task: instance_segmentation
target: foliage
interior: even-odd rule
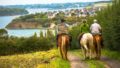
[[[104,43],[106,47],[106,48],[114,50],[120,51],[120,45],[119,47],[120,37],[120,9],[119,11],[120,7],[119,8],[120,4],[120,1],[118,0],[113,0],[113,2],[112,6],[108,6],[108,8],[103,10],[102,12],[99,12],[96,18],[99,20],[101,25],[102,25],[103,33]]]
[[[29,13],[28,12],[28,11],[24,9],[12,8],[5,8],[1,7],[0,10],[0,16],[13,15],[21,15]]]
[[[3,38],[7,38],[8,34],[7,30],[5,29],[0,29],[0,38],[2,39]]]
[[[113,51],[106,49],[105,51],[105,48],[102,52],[102,54],[112,59],[120,61],[120,53],[117,51]]]
[[[55,45],[55,39],[53,38],[56,38],[52,35],[49,37],[45,37],[43,36],[37,37],[36,32],[34,35],[28,38],[20,37],[22,38],[14,37],[12,36],[6,39],[5,38],[1,39],[0,40],[0,55],[6,55],[20,53],[26,53],[36,51],[45,51],[50,50],[50,49],[55,47],[56,43]]]
[[[73,27],[70,31],[70,35],[72,36],[72,41],[71,44],[72,42],[71,48],[73,49],[80,48],[79,44],[78,43],[78,37],[80,33],[80,25],[79,25],[76,27],[77,26]]]

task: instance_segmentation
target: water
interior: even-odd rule
[[[5,26],[9,24],[14,18],[19,17],[17,16],[0,16],[0,28],[5,28]]]
[[[28,37],[33,36],[36,32],[37,36],[40,36],[40,32],[43,32],[44,37],[46,35],[44,34],[48,31],[45,29],[19,29],[15,30],[7,30],[9,35],[11,36],[24,37]]]

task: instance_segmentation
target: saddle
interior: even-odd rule
[[[67,35],[69,38],[70,43],[72,40],[72,36],[69,36],[71,35],[64,33],[60,33],[62,34],[58,34],[56,38],[57,44],[57,48],[58,46],[58,39],[60,36]],[[71,43],[70,44],[71,46]]]
[[[57,41],[59,37],[64,35],[68,35],[69,37],[69,40],[72,41],[72,36],[70,36],[71,35],[64,33],[59,34],[57,36]]]

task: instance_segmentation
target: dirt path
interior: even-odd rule
[[[106,68],[120,68],[120,62],[116,60],[114,60],[104,56],[102,56],[101,59],[101,61],[105,63],[107,66]]]
[[[69,52],[68,55],[68,59],[70,62],[71,68],[89,68],[89,66],[84,62],[85,61],[80,58],[81,57],[76,56]],[[102,56],[100,60],[100,61],[104,63],[105,68],[120,68],[120,62],[116,60],[114,60],[104,56]]]
[[[76,56],[70,53],[68,53],[68,60],[70,61],[71,67],[72,68],[88,68],[88,66],[83,60]]]

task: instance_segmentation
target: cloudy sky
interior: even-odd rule
[[[101,1],[109,1],[107,0],[0,0],[0,5],[10,5],[23,4],[43,4],[56,3],[60,3],[73,2],[88,2]]]

